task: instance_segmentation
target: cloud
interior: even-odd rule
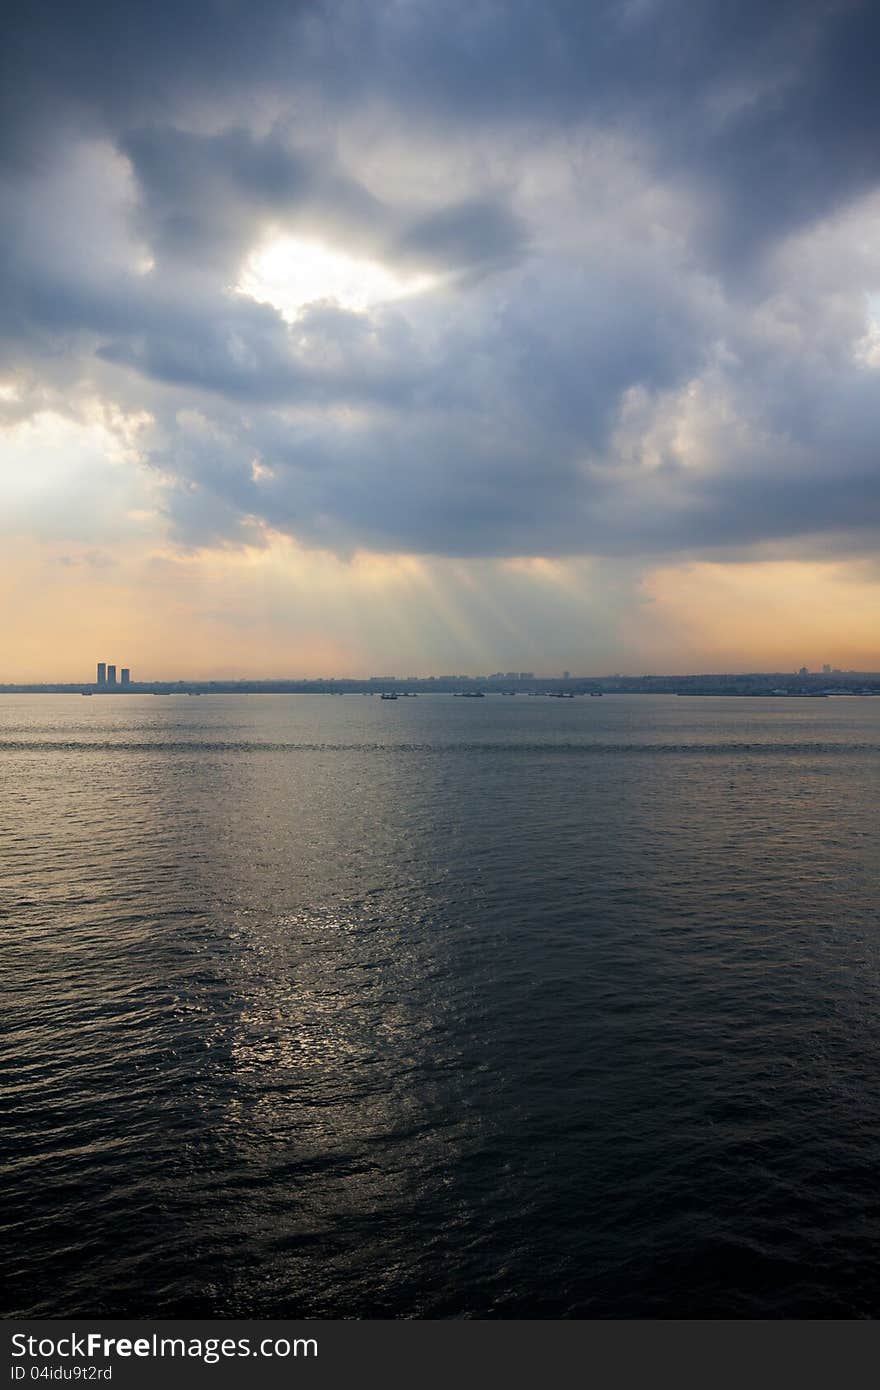
[[[33,414],[78,419],[97,398],[121,420],[140,418],[135,455],[157,478],[167,533],[189,547],[250,543],[268,529],[329,550],[483,557],[737,555],[774,546],[869,551],[880,530],[877,452],[880,400],[869,296],[880,291],[878,92],[871,66],[880,17],[868,3],[583,3],[306,5],[44,3],[20,7],[7,26],[1,246],[10,269],[0,340],[0,367],[11,385],[0,406],[12,427]],[[418,291],[352,308],[334,301],[317,268],[294,312],[242,292],[253,256],[284,239],[294,248],[311,243],[420,282]],[[107,509],[124,505],[107,480]]]
[[[524,233],[516,218],[499,203],[486,198],[474,198],[441,209],[418,219],[401,234],[390,248],[391,257],[444,268],[496,266],[517,258],[524,250]]]

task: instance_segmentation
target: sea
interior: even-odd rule
[[[388,702],[362,695],[8,695],[0,696],[0,917],[4,1105],[2,1190],[7,1316],[422,1318],[876,1318],[880,1298],[880,698],[420,696]]]

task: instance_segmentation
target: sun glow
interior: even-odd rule
[[[358,312],[424,291],[435,283],[435,277],[424,274],[401,273],[377,261],[353,256],[319,242],[296,237],[282,237],[251,255],[236,290],[261,303],[269,303],[291,321],[309,304],[330,299],[342,308]]]

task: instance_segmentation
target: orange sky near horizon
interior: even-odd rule
[[[818,669],[825,663],[843,669],[880,669],[880,572],[869,562],[756,561],[671,563],[637,571],[588,559],[459,560],[360,553],[349,559],[300,547],[274,534],[264,546],[183,553],[144,545],[92,548],[8,540],[0,590],[5,638],[0,683],[89,680],[99,659],[131,667],[134,679],[301,677],[468,673],[513,669],[591,674],[705,672]]]

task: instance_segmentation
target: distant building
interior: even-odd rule
[[[831,667],[829,663],[825,663],[822,668],[823,674],[831,674]]]
[[[96,683],[99,685],[105,685],[107,676],[106,667],[106,662],[97,662],[97,679]]]
[[[121,686],[127,686],[130,684],[130,668],[122,668],[121,673]]]
[[[567,680],[571,679],[571,675],[570,671],[566,670],[563,673],[563,679]]]
[[[804,677],[809,674],[808,668],[802,666],[797,673],[799,676]]]
[[[117,682],[116,667],[114,663],[107,666],[106,681],[107,686],[115,687]]]

